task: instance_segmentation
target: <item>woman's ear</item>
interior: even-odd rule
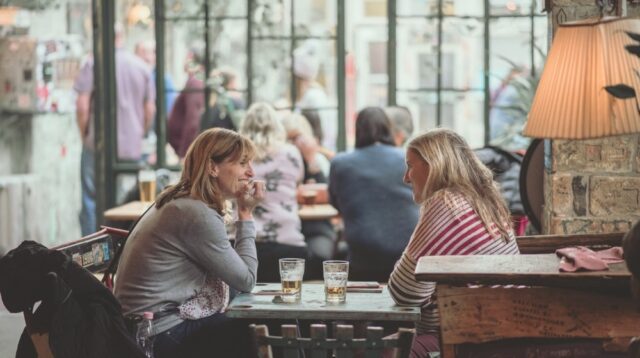
[[[217,178],[219,174],[219,169],[217,165],[211,160],[210,160],[208,164],[208,172],[212,177]]]

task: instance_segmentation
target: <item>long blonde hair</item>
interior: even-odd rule
[[[278,115],[272,106],[264,102],[257,102],[250,107],[241,125],[240,133],[246,136],[252,140],[256,147],[256,158],[260,160],[264,159],[269,153],[285,143],[286,139],[286,133],[284,128],[278,117]]]
[[[424,160],[429,167],[429,173],[421,197],[423,201],[444,190],[460,194],[465,197],[481,219],[488,232],[493,234],[497,228],[503,239],[508,240],[510,236],[510,213],[498,189],[497,183],[493,179],[493,174],[477,157],[462,137],[453,131],[439,128],[429,131],[411,140],[408,146],[408,150],[412,150]]]
[[[177,184],[168,187],[161,193],[156,201],[156,208],[160,208],[171,200],[183,197],[189,197],[200,200],[224,216],[225,207],[224,200],[218,181],[209,174],[210,163],[217,164],[227,161],[235,162],[246,158],[250,160],[255,154],[256,149],[249,139],[235,132],[220,128],[213,128],[203,132],[192,142],[187,151],[180,180]]]

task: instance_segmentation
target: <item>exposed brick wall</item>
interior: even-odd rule
[[[557,234],[624,231],[628,230],[631,224],[640,219],[640,135],[626,135],[594,140],[552,140],[550,159],[546,162],[545,189],[544,232]],[[559,23],[597,16],[600,13],[593,0],[553,0],[552,6],[551,22],[554,30]],[[640,5],[621,3],[620,12],[640,17]]]

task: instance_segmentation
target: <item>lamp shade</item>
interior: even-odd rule
[[[625,32],[640,33],[640,20],[625,18],[606,18],[597,20],[588,20],[563,24],[558,27],[530,110],[523,134],[530,137],[560,139],[584,139],[631,133],[640,132],[640,116],[637,98],[618,99],[606,91],[605,87],[623,84],[632,88],[640,95],[640,78],[636,71],[640,71],[640,58],[626,51],[625,46],[638,46]]]

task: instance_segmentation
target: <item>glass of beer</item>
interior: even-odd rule
[[[138,183],[140,195],[140,201],[145,202],[151,202],[155,200],[156,194],[156,175],[154,170],[146,170],[140,170],[138,174]]]
[[[280,274],[282,286],[282,290],[285,294],[281,297],[284,302],[299,302],[301,298],[302,281],[305,268],[305,260],[297,258],[283,258],[279,260]]]
[[[314,190],[303,190],[301,194],[303,198],[303,201],[305,205],[313,206],[315,203],[317,196],[318,192]]]
[[[346,301],[346,296],[348,277],[349,265],[349,261],[333,260],[329,260],[327,261],[323,261],[323,273],[325,289],[325,301],[331,303],[341,303]]]

